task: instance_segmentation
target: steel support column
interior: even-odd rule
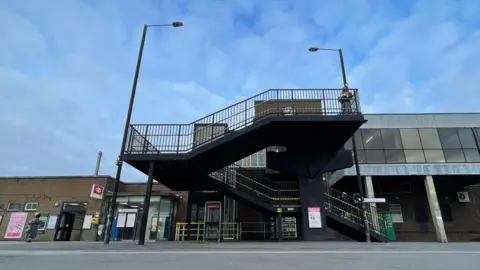
[[[141,223],[138,242],[138,245],[144,245],[145,241],[146,232],[147,226],[149,209],[153,183],[154,162],[150,162],[149,167],[148,177],[146,191],[144,198],[143,206],[143,210],[141,219]]]

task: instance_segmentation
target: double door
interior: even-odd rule
[[[54,241],[80,241],[81,239],[83,222],[85,217],[85,213],[65,212],[61,212],[57,220],[56,229],[54,237]]]

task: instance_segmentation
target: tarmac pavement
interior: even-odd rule
[[[429,243],[373,243],[369,244],[354,242],[235,242],[213,243],[183,242],[170,242],[148,243],[144,246],[139,246],[131,242],[113,242],[109,245],[97,242],[38,242],[34,243],[0,242],[0,269],[11,270],[26,269],[53,270],[108,269],[123,270],[153,268],[165,270],[250,269],[268,270],[299,269],[353,269],[357,270],[390,269],[433,269],[438,270],[449,269],[478,269],[480,265],[480,243],[451,243],[447,244]]]

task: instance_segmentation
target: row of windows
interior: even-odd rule
[[[38,207],[38,203],[36,202],[28,202],[24,204],[22,203],[10,202],[12,203],[9,203],[6,210],[9,212],[26,211],[36,211]]]
[[[480,144],[479,133],[480,135],[480,128],[423,128],[419,129],[413,128],[400,129],[394,128],[388,129],[361,129],[354,134],[358,149],[373,150],[385,149],[389,150],[402,149],[463,149],[477,149]],[[348,149],[352,149],[352,143],[350,139],[344,146]]]
[[[264,149],[245,158],[235,163],[243,167],[266,167],[266,153],[265,149]]]
[[[399,164],[408,163],[412,164],[425,163],[471,163],[480,162],[480,153],[478,149],[453,149],[421,150],[414,150],[407,149],[403,150],[357,150],[359,163],[368,164]]]

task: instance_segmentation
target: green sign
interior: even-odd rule
[[[386,235],[389,241],[395,241],[396,239],[395,230],[393,224],[392,217],[390,213],[383,213],[383,221],[380,222],[383,222],[384,226],[380,226],[382,227],[384,231],[386,230],[385,234],[382,233],[382,235]]]

